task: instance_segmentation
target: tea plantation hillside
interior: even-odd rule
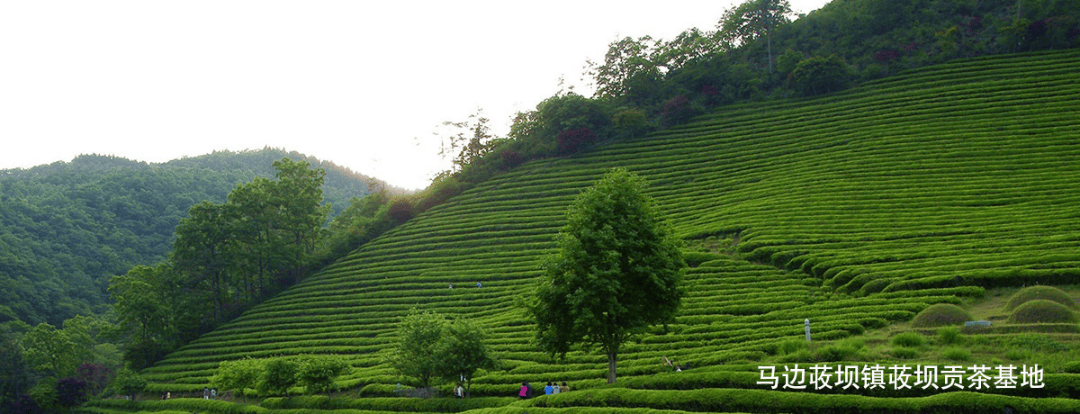
[[[927,68],[823,98],[728,107],[690,123],[629,142],[608,143],[569,158],[533,162],[485,183],[391,231],[318,274],[175,353],[143,373],[153,393],[202,391],[221,360],[307,353],[345,354],[355,369],[339,383],[352,398],[305,397],[267,400],[243,412],[285,412],[296,407],[318,412],[413,411],[536,412],[926,412],[1010,408],[1023,412],[1067,412],[1080,410],[1076,397],[1076,377],[1047,369],[1044,388],[991,393],[863,390],[782,393],[758,384],[760,361],[778,361],[785,344],[801,342],[804,318],[812,321],[814,341],[827,348],[835,341],[906,323],[932,303],[960,304],[992,287],[1075,284],[1080,278],[1080,75],[1080,53],[1072,51],[984,58]],[[552,251],[568,205],[577,193],[617,165],[646,177],[663,213],[688,246],[687,296],[675,324],[624,346],[619,363],[619,384],[605,385],[606,357],[597,353],[571,352],[563,362],[554,361],[529,342],[535,333],[514,298],[529,292],[538,273],[537,260]],[[397,321],[413,307],[469,318],[485,326],[503,367],[475,377],[469,402],[393,398],[398,383],[410,384],[383,362]],[[132,405],[124,401],[96,402],[82,409],[95,412],[156,411],[240,412],[232,403],[181,399]],[[522,382],[568,381],[571,393],[520,401],[513,397]],[[684,373],[664,373],[663,356],[689,367]],[[884,353],[879,360],[853,362],[890,364],[899,361]],[[1063,340],[1074,340],[1076,326],[1063,328]],[[838,346],[835,361],[848,358]]]

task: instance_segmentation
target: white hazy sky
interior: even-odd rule
[[[732,0],[595,1],[591,0],[497,1],[126,1],[33,1],[0,1],[0,170],[66,161],[85,153],[107,154],[155,163],[222,150],[258,149],[268,145],[306,153],[411,190],[424,187],[449,164],[438,158],[434,132],[442,121],[461,121],[480,107],[491,121],[495,135],[506,134],[512,114],[530,109],[557,91],[560,75],[586,95],[580,78],[585,59],[601,60],[609,42],[628,35],[669,39],[691,26],[710,31]],[[824,5],[828,0],[791,0],[795,12],[807,13]]]

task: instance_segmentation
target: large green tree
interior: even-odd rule
[[[646,184],[644,179],[624,169],[614,169],[576,198],[567,215],[568,222],[559,235],[557,252],[547,257],[543,265],[544,271],[528,308],[537,325],[537,338],[544,349],[553,354],[565,355],[574,344],[599,347],[608,358],[608,383],[615,383],[617,358],[620,345],[649,326],[671,322],[683,296],[680,282],[686,265],[676,240],[669,229],[661,221],[654,202],[645,194]]]
[[[126,275],[113,278],[108,291],[116,302],[115,309],[122,325],[132,339],[125,349],[125,357],[139,368],[146,366],[183,343],[209,330],[299,278],[316,260],[314,253],[324,235],[322,227],[330,210],[330,205],[323,205],[322,188],[325,172],[320,169],[311,169],[309,163],[282,158],[272,164],[277,171],[276,180],[258,178],[236,187],[222,205],[207,201],[192,206],[175,230],[175,239],[169,261],[155,267],[137,266]]]
[[[14,412],[14,406],[19,397],[29,385],[27,363],[25,359],[19,342],[15,333],[11,331],[9,327],[4,324],[0,324],[0,411],[7,412]]]
[[[647,36],[636,39],[629,37],[610,43],[603,63],[586,61],[587,74],[592,77],[596,89],[595,96],[601,99],[611,99],[624,97],[636,104],[643,104],[634,98],[648,97],[655,94],[657,86],[663,74],[656,61],[661,42]]]
[[[295,162],[286,157],[273,163],[273,167],[279,171],[276,175],[277,181],[271,188],[269,201],[278,207],[278,222],[292,248],[293,260],[289,270],[296,280],[300,277],[308,260],[317,246],[322,227],[326,222],[331,209],[329,205],[323,205],[322,186],[326,175],[324,170],[310,168],[310,164],[305,161]]]
[[[769,72],[773,71],[772,44],[772,34],[777,27],[789,23],[793,13],[788,0],[748,0],[743,3],[730,9],[726,10],[718,25],[720,34],[729,42],[743,44],[764,37],[767,43]]]
[[[208,318],[214,323],[221,321],[225,316],[225,306],[234,291],[230,289],[229,270],[233,252],[231,244],[234,238],[233,205],[225,204],[220,205],[205,201],[190,208],[188,217],[182,220],[176,229],[176,239],[171,257],[175,268],[188,285],[200,292],[205,292],[208,297],[210,305]],[[198,318],[205,318],[202,314]]]
[[[32,369],[45,376],[56,378],[73,374],[78,363],[77,358],[78,351],[75,344],[64,331],[60,330],[46,323],[41,323],[25,334],[22,339],[22,343],[25,350],[25,357]]]

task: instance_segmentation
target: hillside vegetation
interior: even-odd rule
[[[960,393],[849,391],[855,395],[779,392],[756,383],[760,361],[817,362],[847,360],[886,364],[942,363],[882,355],[862,359],[836,341],[909,321],[932,303],[962,304],[991,287],[1075,283],[1080,272],[1080,145],[1080,52],[1070,51],[979,58],[920,69],[820,98],[733,106],[645,137],[603,145],[567,158],[533,161],[479,185],[397,227],[319,273],[176,352],[143,373],[151,393],[202,391],[222,360],[313,353],[345,355],[354,369],[339,384],[359,399],[269,399],[245,412],[284,412],[297,406],[325,413],[336,409],[431,412],[505,406],[477,412],[590,412],[590,407],[606,407],[603,412],[755,411],[864,412],[956,412],[1009,406],[1027,412],[1070,412],[1080,408],[1074,400]],[[531,343],[535,330],[514,298],[529,292],[539,274],[538,259],[552,251],[572,198],[613,167],[624,167],[646,178],[662,213],[687,244],[686,296],[675,323],[621,349],[619,383],[606,387],[604,355],[572,351],[564,361],[554,361]],[[512,397],[522,382],[568,381],[573,392],[521,402],[511,398],[472,398],[470,403],[435,403],[392,397],[399,384],[410,385],[384,362],[397,322],[412,308],[469,318],[487,329],[501,367],[473,378],[473,396]],[[1046,388],[994,392],[1032,397],[1076,397],[1075,376],[1062,374],[1050,355],[1076,348],[1042,340],[1037,356],[1023,362],[1047,365]],[[131,405],[123,401],[90,403],[87,412],[166,411],[223,412],[242,409],[230,403],[180,399]],[[810,319],[820,354],[783,360],[784,342],[803,338],[803,319]],[[688,368],[686,372],[665,374],[664,356]],[[1075,344],[1075,327],[1058,338]],[[982,341],[1012,341],[1007,333]],[[1015,342],[1037,343],[1019,336]]]
[[[188,157],[158,164],[100,155],[82,155],[69,162],[58,162],[26,169],[0,170],[0,313],[0,322],[16,319],[32,325],[44,322],[57,326],[73,316],[102,314],[111,306],[106,291],[110,277],[124,274],[134,265],[149,265],[163,260],[172,245],[174,229],[191,206],[203,201],[224,202],[227,194],[239,184],[257,177],[273,177],[276,171],[270,164],[287,155],[298,161],[305,160],[328,171],[323,190],[325,199],[339,213],[348,206],[352,197],[360,197],[372,191],[368,186],[375,180],[341,167],[294,152],[266,148],[261,150],[238,152],[223,151],[196,157]]]

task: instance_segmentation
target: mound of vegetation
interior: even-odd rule
[[[918,313],[912,321],[912,326],[922,328],[948,326],[961,324],[972,319],[971,315],[966,311],[958,306],[953,304],[942,303],[933,305]]]
[[[1013,310],[1008,319],[1008,323],[1019,324],[1050,323],[1076,323],[1078,320],[1076,314],[1069,308],[1057,302],[1043,299],[1034,299],[1024,303]]]
[[[1010,298],[1005,307],[1005,311],[1011,311],[1017,308],[1023,304],[1033,300],[1047,300],[1055,302],[1074,310],[1080,309],[1077,305],[1075,300],[1062,290],[1052,286],[1044,286],[1040,285],[1027,287],[1017,292]]]

